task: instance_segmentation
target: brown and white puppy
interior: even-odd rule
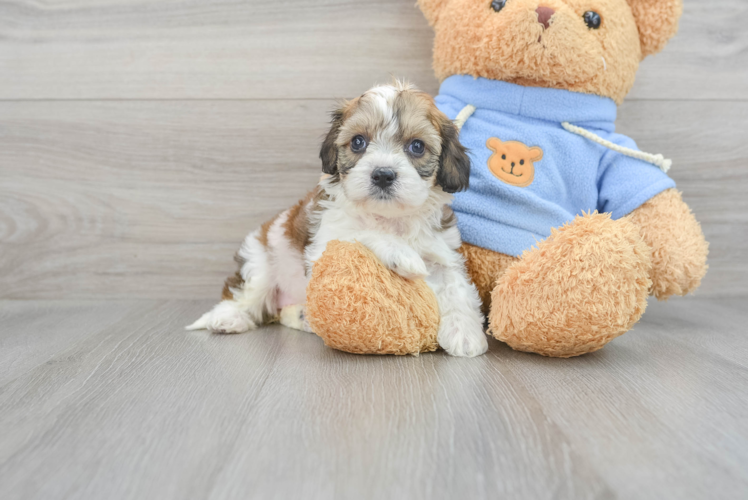
[[[225,285],[221,302],[188,328],[230,333],[244,332],[279,314],[284,325],[309,331],[304,316],[305,291],[312,267],[331,240],[357,241],[368,247],[388,268],[408,279],[424,278],[437,296],[441,317],[437,343],[450,354],[458,356],[475,356],[486,352],[487,343],[476,289],[467,278],[463,259],[457,250],[462,242],[449,204],[453,193],[468,188],[470,161],[458,139],[458,130],[450,120],[437,109],[431,97],[407,84],[398,82],[392,85],[378,86],[344,105],[333,114],[332,126],[321,148],[322,171],[327,174],[306,198],[247,236],[236,257],[240,270]]]

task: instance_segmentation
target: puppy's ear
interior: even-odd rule
[[[642,54],[642,58],[656,53],[662,50],[670,39],[675,35],[678,29],[679,20],[682,14],[683,6],[683,0],[627,0],[630,6],[638,28]]]
[[[438,20],[440,14],[449,1],[450,0],[418,0],[417,2],[419,7],[423,13],[430,25],[434,26]]]
[[[338,148],[336,143],[343,121],[344,109],[342,108],[333,112],[332,117],[331,128],[322,144],[320,152],[320,158],[322,162],[322,171],[327,174],[333,175],[338,172]]]
[[[437,173],[436,180],[445,192],[450,193],[466,190],[469,186],[470,162],[466,149],[459,141],[459,131],[452,121],[447,118],[444,114],[439,111],[436,119],[437,127],[440,131],[442,142],[442,149],[439,162],[439,169]]]

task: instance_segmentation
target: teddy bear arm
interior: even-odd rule
[[[361,354],[395,354],[400,355],[434,351],[437,347],[437,336],[440,319],[437,299],[424,280],[410,280],[403,278],[383,265],[370,249],[358,242],[353,243],[334,240],[327,244],[327,248],[314,265],[307,291],[306,318],[312,331],[322,338],[328,346],[343,351]]]
[[[655,196],[633,212],[628,218],[639,227],[642,237],[651,250],[652,271],[651,272],[652,286],[650,293],[660,300],[664,300],[673,295],[685,295],[697,289],[707,270],[708,245],[699,223],[686,203],[682,200],[681,193],[674,189],[669,189]]]

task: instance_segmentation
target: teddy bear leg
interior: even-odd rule
[[[596,351],[614,338],[626,332],[639,320],[645,309],[650,283],[650,252],[639,233],[637,226],[627,219],[612,220],[608,214],[596,213],[578,217],[571,223],[552,231],[551,236],[527,252],[502,275],[492,293],[492,303],[489,320],[491,334],[516,350],[532,352],[551,357],[570,357]]]
[[[518,260],[516,257],[496,252],[467,243],[463,243],[458,250],[465,259],[469,276],[477,288],[482,304],[482,311],[484,315],[488,315],[490,309],[491,295],[497,281],[504,273],[508,267]]]
[[[652,283],[651,294],[662,301],[673,295],[685,295],[693,291],[698,287],[708,268],[707,263],[708,245],[698,222],[676,189],[670,189],[659,194],[634,211],[630,216],[631,221],[639,228],[642,237],[651,250],[652,271],[651,275]]]

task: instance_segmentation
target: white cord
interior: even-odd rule
[[[604,139],[596,134],[585,129],[571,124],[567,122],[562,122],[562,127],[569,132],[576,134],[621,154],[650,163],[658,167],[665,173],[669,171],[672,165],[672,161],[659,154],[655,155],[617,145]],[[476,110],[475,106],[469,104],[462,109],[454,120],[454,123],[460,131],[463,126]]]
[[[461,130],[464,124],[476,110],[475,106],[469,104],[463,108],[459,113],[455,119],[454,123],[459,130]]]
[[[621,154],[653,164],[661,169],[664,173],[668,172],[672,165],[672,160],[664,158],[661,154],[655,155],[617,145],[600,137],[592,132],[580,127],[572,125],[567,122],[562,122],[562,127],[569,132],[579,135],[587,139],[597,143]]]

